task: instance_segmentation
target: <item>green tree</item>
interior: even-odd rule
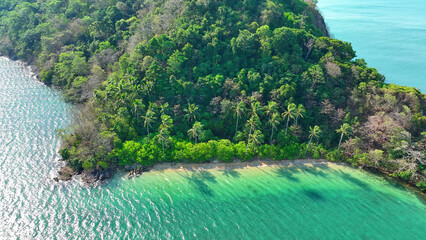
[[[144,119],[144,127],[146,127],[148,139],[149,142],[150,140],[150,135],[149,130],[152,126],[151,125],[152,122],[156,120],[156,118],[155,113],[153,109],[153,105],[151,102],[145,114],[146,115],[141,117]]]
[[[267,116],[268,116],[269,120],[270,120],[275,113],[277,113],[278,109],[278,107],[277,103],[273,101],[269,101],[267,106],[264,107],[264,111]]]
[[[251,104],[251,117],[256,116],[258,117],[258,114],[262,108],[259,102],[257,101],[253,101]]]
[[[287,118],[286,128],[285,135],[287,135],[288,129],[290,118],[294,119],[296,115],[297,111],[297,107],[296,104],[292,103],[288,105],[287,109],[282,115],[282,116],[284,119]]]
[[[295,118],[295,123],[297,126],[298,122],[298,118],[300,117],[303,118],[304,116],[304,114],[306,111],[303,105],[301,104],[299,104],[296,111]]]
[[[340,128],[336,130],[337,133],[341,133],[341,134],[338,146],[338,150],[340,150],[342,140],[344,136],[345,135],[349,135],[352,130],[351,126],[347,123],[344,123]]]
[[[274,133],[274,130],[276,130],[278,125],[280,124],[280,117],[279,113],[273,113],[273,114],[270,119],[269,118],[268,124],[271,125],[271,130],[270,143],[272,146],[272,141]]]
[[[255,130],[251,136],[251,137],[248,144],[253,148],[253,151],[256,151],[257,147],[263,143],[263,135],[261,131],[259,130]]]
[[[193,104],[189,104],[188,102],[188,108],[184,109],[185,115],[185,117],[189,123],[190,122],[196,121],[197,117],[197,112],[199,108],[195,105]]]
[[[247,154],[248,148],[251,141],[252,133],[254,133],[257,129],[258,126],[260,122],[258,115],[253,113],[249,120],[248,120],[246,124],[246,128],[247,128],[249,132],[247,142],[246,150],[245,154]]]
[[[134,114],[134,116],[137,120],[138,123],[139,121],[139,114],[142,108],[143,109],[145,107],[144,104],[143,104],[141,99],[135,99],[134,101],[133,99],[132,105],[133,103],[133,107],[132,110]]]
[[[236,124],[235,133],[237,133],[238,129],[239,119],[245,115],[246,107],[245,108],[245,103],[241,100],[234,108],[235,115],[236,119]]]
[[[160,113],[163,114],[165,114],[169,106],[169,103],[165,102],[167,103],[161,104],[159,105],[160,109]]]
[[[188,133],[189,137],[194,139],[195,140],[195,144],[197,144],[197,140],[202,133],[203,126],[200,122],[196,121],[193,126],[189,131],[188,129]]]
[[[306,155],[306,154],[313,138],[318,138],[322,131],[321,130],[319,126],[315,125],[314,128],[310,127],[310,133],[309,137],[310,139],[307,146],[305,153],[305,157]]]
[[[161,117],[161,124],[159,128],[159,132],[157,136],[159,142],[162,144],[163,160],[165,160],[165,146],[166,142],[168,139],[170,134],[170,130],[173,126],[173,120],[168,115],[164,114],[162,114]]]

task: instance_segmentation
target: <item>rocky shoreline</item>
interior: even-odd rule
[[[243,162],[236,160],[232,162],[226,163],[215,161],[203,163],[184,163],[186,162],[178,163],[157,163],[149,167],[144,167],[137,165],[128,166],[123,169],[113,169],[104,171],[96,170],[78,172],[74,171],[71,167],[67,166],[62,167],[58,172],[58,176],[53,179],[56,181],[70,181],[76,175],[81,175],[81,180],[87,184],[91,184],[100,181],[106,180],[110,178],[119,170],[126,172],[127,177],[139,176],[145,172],[154,171],[177,171],[212,170],[235,169],[242,169],[256,167],[279,166],[311,165],[316,164],[346,164],[344,163],[333,163],[323,159],[309,159],[287,160],[272,160],[268,159],[264,160],[258,159],[256,160]]]
[[[271,167],[288,166],[286,167],[297,166],[328,165],[343,165],[352,166],[344,162],[331,162],[324,159],[307,159],[287,160],[255,159],[257,160],[243,162],[236,160],[228,163],[220,162],[216,160],[211,162],[201,163],[189,163],[185,162],[177,163],[157,163],[152,166],[147,167],[137,166],[138,165],[127,166],[122,169],[112,169],[105,171],[94,170],[90,171],[76,172],[68,166],[62,167],[58,172],[58,176],[53,179],[57,182],[62,181],[70,181],[75,176],[80,175],[82,181],[86,184],[91,185],[112,178],[116,172],[123,171],[127,178],[137,177],[141,175],[145,172],[184,171],[224,170],[244,169],[249,168]],[[379,169],[368,167],[359,167],[359,168],[374,174],[382,176],[388,180],[402,186],[410,189],[418,194],[422,198],[426,200],[426,194],[417,188],[415,184],[411,182],[400,180],[394,177],[388,172]]]

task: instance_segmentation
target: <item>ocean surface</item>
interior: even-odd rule
[[[318,7],[322,13],[329,28],[331,33],[334,37],[351,43],[359,58],[364,58],[370,67],[374,67],[386,76],[387,82],[418,88],[424,93],[426,93],[426,0],[420,0],[318,0]]]
[[[320,165],[289,167],[263,167],[234,170],[184,171],[161,171],[146,173],[139,177],[128,179],[121,174],[99,186],[87,187],[77,180],[58,183],[52,180],[61,164],[58,160],[57,150],[59,143],[54,131],[69,124],[71,107],[62,101],[59,93],[37,82],[23,64],[0,58],[0,239],[186,239],[411,239],[423,239],[426,231],[426,203],[413,193],[380,177],[341,165]]]

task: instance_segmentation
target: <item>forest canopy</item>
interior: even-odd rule
[[[122,166],[148,166],[158,162],[192,162],[246,160],[257,158],[269,159],[324,158],[334,161],[344,161],[386,172],[426,188],[425,151],[426,138],[425,95],[414,89],[384,83],[385,77],[358,58],[350,43],[330,38],[324,22],[313,1],[289,0],[158,0],[105,0],[59,0],[17,1],[5,0],[0,2],[0,54],[23,60],[37,67],[42,82],[62,88],[66,100],[81,105],[82,112],[76,117],[76,124],[65,134],[61,155],[77,171],[101,171]]]

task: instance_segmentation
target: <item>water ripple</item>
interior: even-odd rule
[[[362,232],[367,232],[372,236],[389,233],[388,238],[404,238],[419,239],[424,233],[426,206],[409,191],[396,187],[381,179],[347,168],[340,170],[314,168],[301,171],[296,168],[264,168],[249,170],[164,172],[145,173],[139,178],[129,179],[119,176],[110,180],[105,184],[93,187],[85,187],[77,180],[59,184],[52,180],[61,164],[57,153],[59,142],[55,137],[55,130],[69,125],[71,107],[62,101],[59,93],[36,81],[28,68],[23,65],[0,57],[0,239],[217,239],[313,239],[327,235],[331,238],[342,239],[354,237],[369,238]],[[355,224],[364,231],[348,231]],[[392,226],[402,226],[400,232]]]

